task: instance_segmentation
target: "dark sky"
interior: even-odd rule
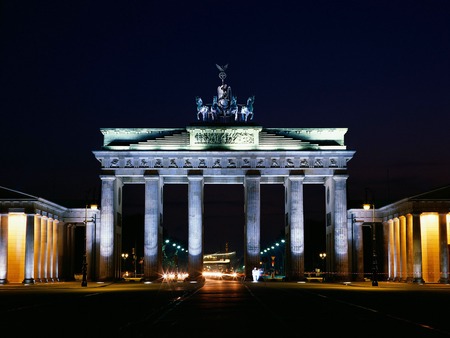
[[[212,99],[220,82],[215,64],[228,65],[226,80],[240,103],[255,94],[254,122],[266,127],[331,127],[348,128],[345,140],[348,149],[357,151],[348,165],[348,206],[360,206],[368,187],[378,204],[407,197],[449,184],[450,152],[449,122],[450,94],[450,0],[305,1],[169,1],[2,1],[0,16],[0,94],[2,161],[0,185],[45,198],[66,206],[83,206],[92,195],[98,194],[100,167],[91,151],[102,148],[101,127],[185,127],[196,120],[195,96],[200,96],[206,101]],[[241,237],[241,226],[242,216],[225,222],[228,217],[242,209],[242,187],[225,187],[218,193],[206,189],[205,196],[221,196],[219,202],[209,197],[204,216],[215,224],[214,217],[221,219],[223,232],[207,242],[219,247],[236,229]],[[263,212],[278,214],[275,208],[283,197],[282,188],[265,187],[274,190],[265,195]],[[179,188],[165,210],[185,209],[184,187]],[[176,227],[185,230],[185,226],[168,214],[165,220],[173,235]],[[215,210],[223,210],[227,205],[227,214],[218,216]],[[282,223],[283,217],[280,211],[276,223]],[[278,226],[269,234],[278,236]]]

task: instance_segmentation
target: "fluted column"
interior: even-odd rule
[[[245,278],[248,280],[252,279],[252,271],[255,267],[259,270],[260,266],[260,181],[261,179],[259,171],[254,173],[250,173],[246,175],[244,183],[245,195],[245,217],[244,240],[244,252]]]
[[[46,217],[41,217],[40,228],[41,226],[40,237],[40,244],[39,261],[39,265],[40,269],[39,270],[40,274],[39,277],[41,282],[47,282],[47,264],[46,266],[47,258],[47,238],[48,240],[47,232],[47,228],[48,218]]]
[[[26,218],[26,237],[25,242],[26,240],[25,247],[25,273],[24,277],[23,284],[32,284],[35,282],[34,275],[34,234],[35,220],[36,216],[33,214],[28,214]]]
[[[334,257],[334,262],[336,273],[336,279],[343,281],[350,280],[348,258],[348,246],[347,217],[347,202],[346,185],[347,175],[333,175],[334,185]]]
[[[7,284],[7,271],[8,249],[8,214],[0,214],[0,284]]]
[[[409,215],[406,215],[406,226],[407,238],[406,243],[407,249],[406,247],[407,261],[407,282],[413,282],[414,278],[414,261],[413,240],[413,218],[411,214],[407,214]]]
[[[421,231],[420,214],[414,214],[412,224],[413,222],[413,242],[414,264],[414,283],[424,283],[423,277],[422,264],[422,250],[421,235]]]
[[[203,194],[204,194],[203,190],[204,180],[202,174],[189,174],[188,177],[188,251],[189,254],[188,259],[188,271],[190,280],[197,280],[202,278],[203,266]]]
[[[41,272],[40,263],[40,258],[41,254],[40,249],[41,243],[40,245],[41,235],[41,225],[42,219],[41,215],[37,215],[37,218],[35,223],[35,227],[34,254],[34,267],[35,271],[34,273],[35,281],[39,282],[41,281],[41,277],[40,270]]]
[[[396,281],[400,281],[400,276],[401,272],[400,267],[400,230],[398,218],[394,218],[393,222],[394,226],[394,245],[395,249],[394,254],[395,258],[395,262],[394,266],[395,268],[394,274],[395,274],[394,280]]]
[[[440,278],[439,283],[449,284],[448,258],[448,254],[447,227],[447,214],[439,214],[439,242],[440,264]]]
[[[304,218],[303,195],[303,187],[304,175],[290,175],[285,182],[285,186],[287,199],[286,208],[288,232],[288,245],[287,262],[286,279],[290,281],[297,281],[304,280]]]
[[[383,279],[388,280],[389,280],[389,238],[389,222],[385,220],[386,221],[383,221],[381,225],[383,230],[382,236],[383,240],[383,255],[382,270],[384,275]]]
[[[95,266],[96,259],[95,255],[95,251],[96,246],[95,241],[95,236],[97,224],[96,214],[92,212],[92,208],[91,210],[88,209],[86,213],[90,211],[90,216],[87,216],[85,227],[85,244],[86,252],[87,268],[86,272],[87,276],[87,280],[91,280],[91,281],[96,279]]]
[[[402,281],[406,281],[407,277],[407,256],[406,245],[407,241],[406,232],[406,219],[404,216],[400,216],[399,219],[400,241],[400,280]]]
[[[162,190],[161,178],[157,175],[153,175],[149,176],[145,176],[145,205],[144,228],[144,279],[148,281],[155,281],[162,277],[162,256],[161,241],[162,241],[160,228],[161,226],[160,221],[162,213],[161,207],[162,205],[162,197],[161,188]]]
[[[101,202],[101,216],[100,245],[99,280],[109,280],[114,278],[114,215],[115,211],[114,198],[114,187],[116,180],[116,176],[101,176],[102,183]]]
[[[48,279],[49,281],[53,281],[53,233],[53,219],[49,217],[47,225],[47,249],[46,247],[47,255],[47,262],[46,262],[48,274]]]
[[[356,269],[356,281],[364,281],[364,257],[363,234],[362,222],[356,223],[352,219],[353,227],[353,244],[355,248],[356,262],[353,262],[353,265]]]
[[[395,278],[395,250],[394,229],[394,223],[392,219],[389,219],[387,223],[388,223],[388,234],[389,238],[388,253],[388,280],[393,281]]]
[[[59,241],[58,234],[59,221],[55,219],[53,221],[53,232],[52,239],[53,237],[52,244],[53,242],[52,251],[52,268],[53,276],[52,276],[54,281],[59,281],[59,272],[58,265],[59,261],[58,248]]]

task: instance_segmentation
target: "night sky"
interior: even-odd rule
[[[450,96],[450,0],[364,1],[169,1],[2,1],[0,16],[0,94],[2,159],[0,170],[0,185],[44,198],[67,207],[81,207],[100,198],[100,166],[92,153],[103,145],[100,128],[151,127],[184,127],[196,121],[195,96],[201,96],[205,102],[211,101],[220,82],[215,64],[228,65],[226,81],[241,104],[255,94],[254,122],[264,127],[287,127],[348,128],[345,140],[348,149],[357,152],[348,165],[348,207],[360,207],[368,188],[378,206],[449,184],[450,152],[449,122]],[[240,243],[243,239],[243,186],[222,186],[216,189],[208,185],[205,189],[205,251],[223,250],[226,242],[230,242],[230,250],[241,250]],[[187,187],[167,187],[164,222],[168,235],[182,240],[187,230]],[[279,236],[283,226],[283,187],[262,187],[263,216],[262,244]],[[136,240],[143,205],[141,188],[134,186],[124,193],[128,200],[124,220],[130,224],[124,235],[127,239]],[[319,194],[318,199],[305,200],[307,224],[323,224],[323,188],[306,186],[306,193]]]

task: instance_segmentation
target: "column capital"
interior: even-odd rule
[[[108,181],[112,181],[116,179],[116,176],[114,175],[100,175],[100,179],[103,181],[110,180]]]
[[[245,175],[246,178],[256,178],[261,177],[261,172],[258,170],[248,170]]]
[[[158,170],[145,170],[144,173],[144,178],[151,176],[152,177],[156,176],[160,176],[160,175]]]

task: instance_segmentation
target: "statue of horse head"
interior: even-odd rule
[[[197,109],[197,111],[200,111],[203,105],[203,102],[201,98],[197,96],[195,99],[196,99]]]
[[[253,111],[253,106],[255,98],[254,94],[253,96],[249,97],[247,100],[247,106],[250,111]]]

